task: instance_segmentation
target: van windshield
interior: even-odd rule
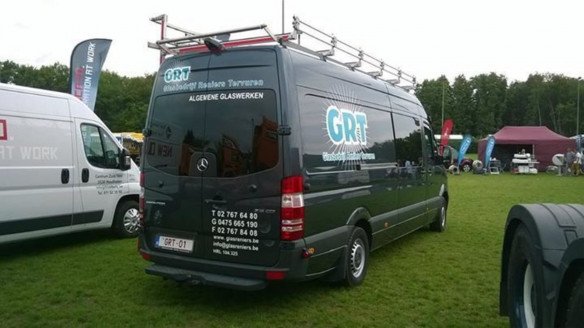
[[[275,94],[273,90],[239,90],[235,92],[221,91],[198,93],[186,93],[158,96],[155,101],[150,122],[151,135],[147,147],[147,164],[170,174],[184,176],[236,177],[251,174],[272,168],[278,164],[278,153],[277,114]],[[197,162],[203,157],[208,160],[204,171],[197,167]]]

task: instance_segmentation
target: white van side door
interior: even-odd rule
[[[111,226],[115,212],[118,199],[127,192],[124,173],[120,168],[120,149],[117,144],[100,123],[75,119],[76,130],[79,135],[78,141],[79,149],[77,161],[79,166],[80,178],[79,186],[84,213],[88,214],[82,223],[92,223],[102,226]]]
[[[74,171],[72,141],[72,125],[66,99],[14,91],[0,90],[0,241],[6,241],[48,235],[70,230],[73,208],[73,198],[72,175]]]

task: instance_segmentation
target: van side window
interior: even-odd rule
[[[300,105],[300,111],[304,157],[304,161],[309,172],[330,171],[334,166],[334,170],[354,170],[359,168],[364,169],[370,164],[375,164],[375,167],[384,166],[396,167],[395,149],[391,113],[357,103],[351,103],[337,99],[312,95],[305,95]]]
[[[102,168],[119,168],[119,149],[116,143],[100,128],[96,126],[88,124],[81,124],[81,130],[82,138],[86,157],[89,163],[94,166]]]
[[[421,130],[419,125],[414,118],[397,114],[393,114],[396,141],[395,139],[398,166],[407,168],[420,166],[423,160],[422,141]]]

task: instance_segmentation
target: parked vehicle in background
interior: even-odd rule
[[[280,39],[278,44],[226,48],[239,42],[252,43],[252,39],[223,42],[207,38],[192,45],[181,44],[183,54],[165,59],[157,74],[146,124],[142,172],[144,229],[139,239],[140,252],[145,259],[153,262],[147,273],[183,282],[250,290],[265,288],[270,281],[296,281],[323,277],[332,281],[342,281],[351,286],[360,284],[366,276],[370,251],[427,225],[437,231],[444,231],[449,197],[446,176],[425,111],[416,96],[374,77],[325,60],[299,45]]]
[[[458,151],[451,146],[445,146],[443,154],[444,162],[444,166],[449,169],[452,165],[456,165],[458,161]],[[459,167],[458,166],[459,171],[467,172],[471,172],[473,169],[473,159],[465,157],[462,160]]]
[[[530,205],[515,205],[509,212],[506,225],[502,256],[500,287],[500,315],[509,316],[512,327],[584,327],[584,205],[528,204]]]
[[[584,154],[584,134],[578,134],[580,135],[576,135],[569,138],[571,139],[575,139],[576,143],[576,151],[583,152]]]
[[[99,228],[111,228],[120,236],[136,236],[138,232],[138,218],[139,170],[100,119],[84,104],[76,98],[67,94],[4,84],[0,84],[0,243]]]
[[[143,137],[142,133],[134,132],[120,132],[118,133],[113,133],[114,136],[119,142],[128,152],[133,161],[139,166],[143,142]]]

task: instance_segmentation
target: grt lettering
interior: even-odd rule
[[[355,112],[343,109],[339,110],[336,106],[331,106],[327,109],[326,118],[326,125],[329,137],[335,145],[345,144],[346,145],[366,145],[367,143],[366,137],[367,119],[366,114],[361,112]]]

